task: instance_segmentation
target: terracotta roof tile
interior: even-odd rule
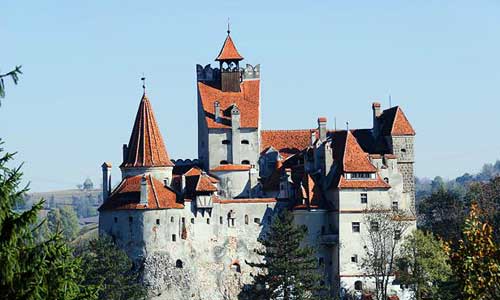
[[[140,203],[140,195],[142,175],[139,175],[125,178],[114,190],[106,201],[101,206],[98,210],[113,210],[136,209],[155,209],[178,208],[184,208],[183,204],[177,202],[177,194],[172,189],[165,187],[163,183],[150,175],[146,175],[148,190],[148,205],[146,206]]]
[[[333,137],[334,147],[334,159],[342,163],[342,172],[376,172],[377,169],[375,167],[371,162],[367,153],[364,152],[358,143],[351,131],[339,131],[334,133]]]
[[[380,177],[377,173],[376,179],[368,180],[361,180],[357,179],[353,180],[349,180],[345,179],[343,175],[340,176],[340,179],[337,186],[340,189],[347,189],[364,188],[362,189],[381,188],[386,189],[390,188],[390,185],[380,178]]]
[[[232,60],[243,60],[243,58],[238,52],[230,35],[228,34],[225,40],[220,52],[215,60],[217,61]]]
[[[217,188],[212,181],[211,181],[209,176],[207,175],[200,175],[196,187],[196,191],[199,192],[213,192],[217,191]]]
[[[164,142],[154,115],[152,107],[145,93],[141,100],[134,124],[131,136],[128,145],[128,152],[127,156],[120,167],[153,167],[174,166],[169,157]]]
[[[408,135],[412,136],[416,134],[413,128],[400,107],[396,106],[386,110],[385,109],[379,119],[381,122],[381,131],[384,136],[392,135],[397,136],[404,136]]]
[[[219,101],[221,110],[224,111],[236,104],[240,111],[240,127],[245,128],[259,128],[260,92],[260,80],[248,80],[242,82],[240,85],[240,92],[223,92],[218,88],[214,87],[202,82],[198,82],[198,89],[199,95],[203,109],[204,109],[205,117],[208,128],[231,128],[231,117],[227,114],[220,114],[220,122],[215,122],[214,102]]]
[[[283,158],[286,158],[299,152],[310,146],[311,142],[311,133],[316,131],[313,129],[306,129],[302,130],[261,130],[261,151],[263,152],[272,147],[278,151]]]
[[[247,171],[251,169],[251,166],[249,165],[239,165],[231,164],[227,164],[225,165],[221,165],[210,170],[211,172],[230,171]]]

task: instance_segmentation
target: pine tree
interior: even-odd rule
[[[63,299],[67,300],[78,299],[96,299],[97,286],[82,286],[83,274],[80,260],[73,257],[71,249],[64,242],[60,234],[53,235],[48,239],[38,239],[37,232],[39,227],[38,220],[38,215],[44,204],[43,200],[35,204],[29,209],[23,212],[15,211],[16,204],[22,203],[27,188],[19,188],[22,176],[19,168],[12,169],[6,166],[13,158],[15,154],[5,153],[0,147],[0,295],[0,299]]]
[[[14,83],[15,84],[17,84],[19,80],[19,75],[22,74],[21,70],[21,66],[16,66],[15,69],[8,72],[4,74],[0,74],[0,98],[4,98],[5,96],[5,85],[4,78],[6,78],[10,77]],[[0,103],[1,105],[1,101]]]
[[[320,299],[327,294],[326,288],[322,282],[322,277],[318,269],[318,261],[316,257],[314,249],[310,247],[301,247],[301,244],[307,232],[306,226],[296,226],[293,222],[293,215],[290,211],[286,210],[277,215],[264,238],[258,240],[263,245],[263,249],[255,249],[256,253],[264,257],[264,263],[245,262],[250,266],[258,268],[260,273],[252,275],[255,283],[242,294],[242,298],[254,299],[271,300],[277,299],[284,300],[293,300]]]

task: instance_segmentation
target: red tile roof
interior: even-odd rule
[[[217,61],[232,60],[243,60],[243,58],[238,52],[232,40],[230,35],[228,34],[220,52],[215,60]]]
[[[339,131],[334,133],[334,159],[342,162],[342,172],[376,172],[376,168],[371,162],[368,154],[363,151],[353,134],[349,131]]]
[[[211,180],[209,176],[207,175],[200,175],[195,190],[198,192],[213,192],[217,191],[217,188]]]
[[[155,167],[174,166],[169,157],[164,142],[154,115],[152,107],[145,93],[141,100],[134,124],[131,136],[128,145],[128,154],[120,167]]]
[[[345,179],[343,175],[341,175],[340,179],[337,186],[340,189],[350,189],[361,188],[365,189],[380,188],[386,189],[390,188],[390,185],[380,178],[380,177],[377,173],[376,179],[369,179],[363,180],[355,179],[349,180]]]
[[[221,165],[210,170],[211,172],[230,171],[247,171],[251,169],[251,166],[249,165],[239,165],[231,164],[227,164],[225,165]]]
[[[142,175],[136,175],[138,176],[128,177],[122,180],[120,184],[116,187],[109,197],[101,206],[98,210],[114,210],[137,209],[156,209],[179,208],[184,208],[183,204],[177,202],[177,194],[172,189],[165,187],[163,183],[150,175],[146,175],[148,196],[148,205],[146,206],[140,203],[140,195]]]
[[[242,82],[240,85],[240,92],[223,92],[218,88],[214,87],[202,82],[198,82],[198,90],[201,103],[205,113],[205,117],[208,128],[231,128],[231,116],[227,113],[221,113],[219,122],[215,122],[214,102],[218,101],[222,112],[226,111],[230,107],[234,104],[240,109],[240,128],[259,128],[260,94],[260,80],[248,80]]]
[[[308,147],[311,143],[311,133],[316,131],[313,129],[306,129],[302,130],[261,130],[261,152],[267,151],[271,147],[277,150],[283,158],[288,158],[288,157],[301,151]]]
[[[412,136],[416,134],[413,128],[400,107],[396,106],[385,110],[379,118],[382,124],[381,131],[384,136],[390,135],[397,136]]]

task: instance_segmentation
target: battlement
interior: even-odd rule
[[[205,66],[198,64],[196,66],[197,77],[197,81],[212,82],[219,81],[220,77],[221,70],[216,67],[212,67],[210,63]],[[258,79],[260,78],[260,64],[253,66],[247,63],[244,68],[240,68],[239,71],[243,80],[247,80]]]

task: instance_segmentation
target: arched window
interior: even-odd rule
[[[406,153],[406,149],[404,147],[403,149],[402,147],[401,152]]]
[[[248,160],[242,160],[241,164],[248,165],[250,164],[250,161]]]
[[[235,271],[233,272],[241,273],[241,268],[239,263],[236,262],[231,265],[231,270]]]
[[[361,291],[363,289],[363,285],[362,281],[356,281],[354,284],[354,289],[358,291]]]
[[[242,140],[241,143],[242,144],[248,145],[249,143],[249,141],[247,140]]]
[[[249,223],[249,219],[248,215],[245,215],[244,219],[245,217],[245,224],[248,225]]]
[[[173,224],[174,220],[174,218],[175,217],[171,216],[170,220]]]
[[[229,162],[225,160],[221,160],[220,163],[220,165],[227,165],[228,163]]]
[[[182,260],[178,259],[176,262],[176,268],[183,268],[183,264]]]
[[[223,140],[222,143],[224,145],[229,145],[230,143],[230,141],[228,140]]]
[[[385,177],[384,180],[386,183],[389,183],[389,178],[387,177]]]

